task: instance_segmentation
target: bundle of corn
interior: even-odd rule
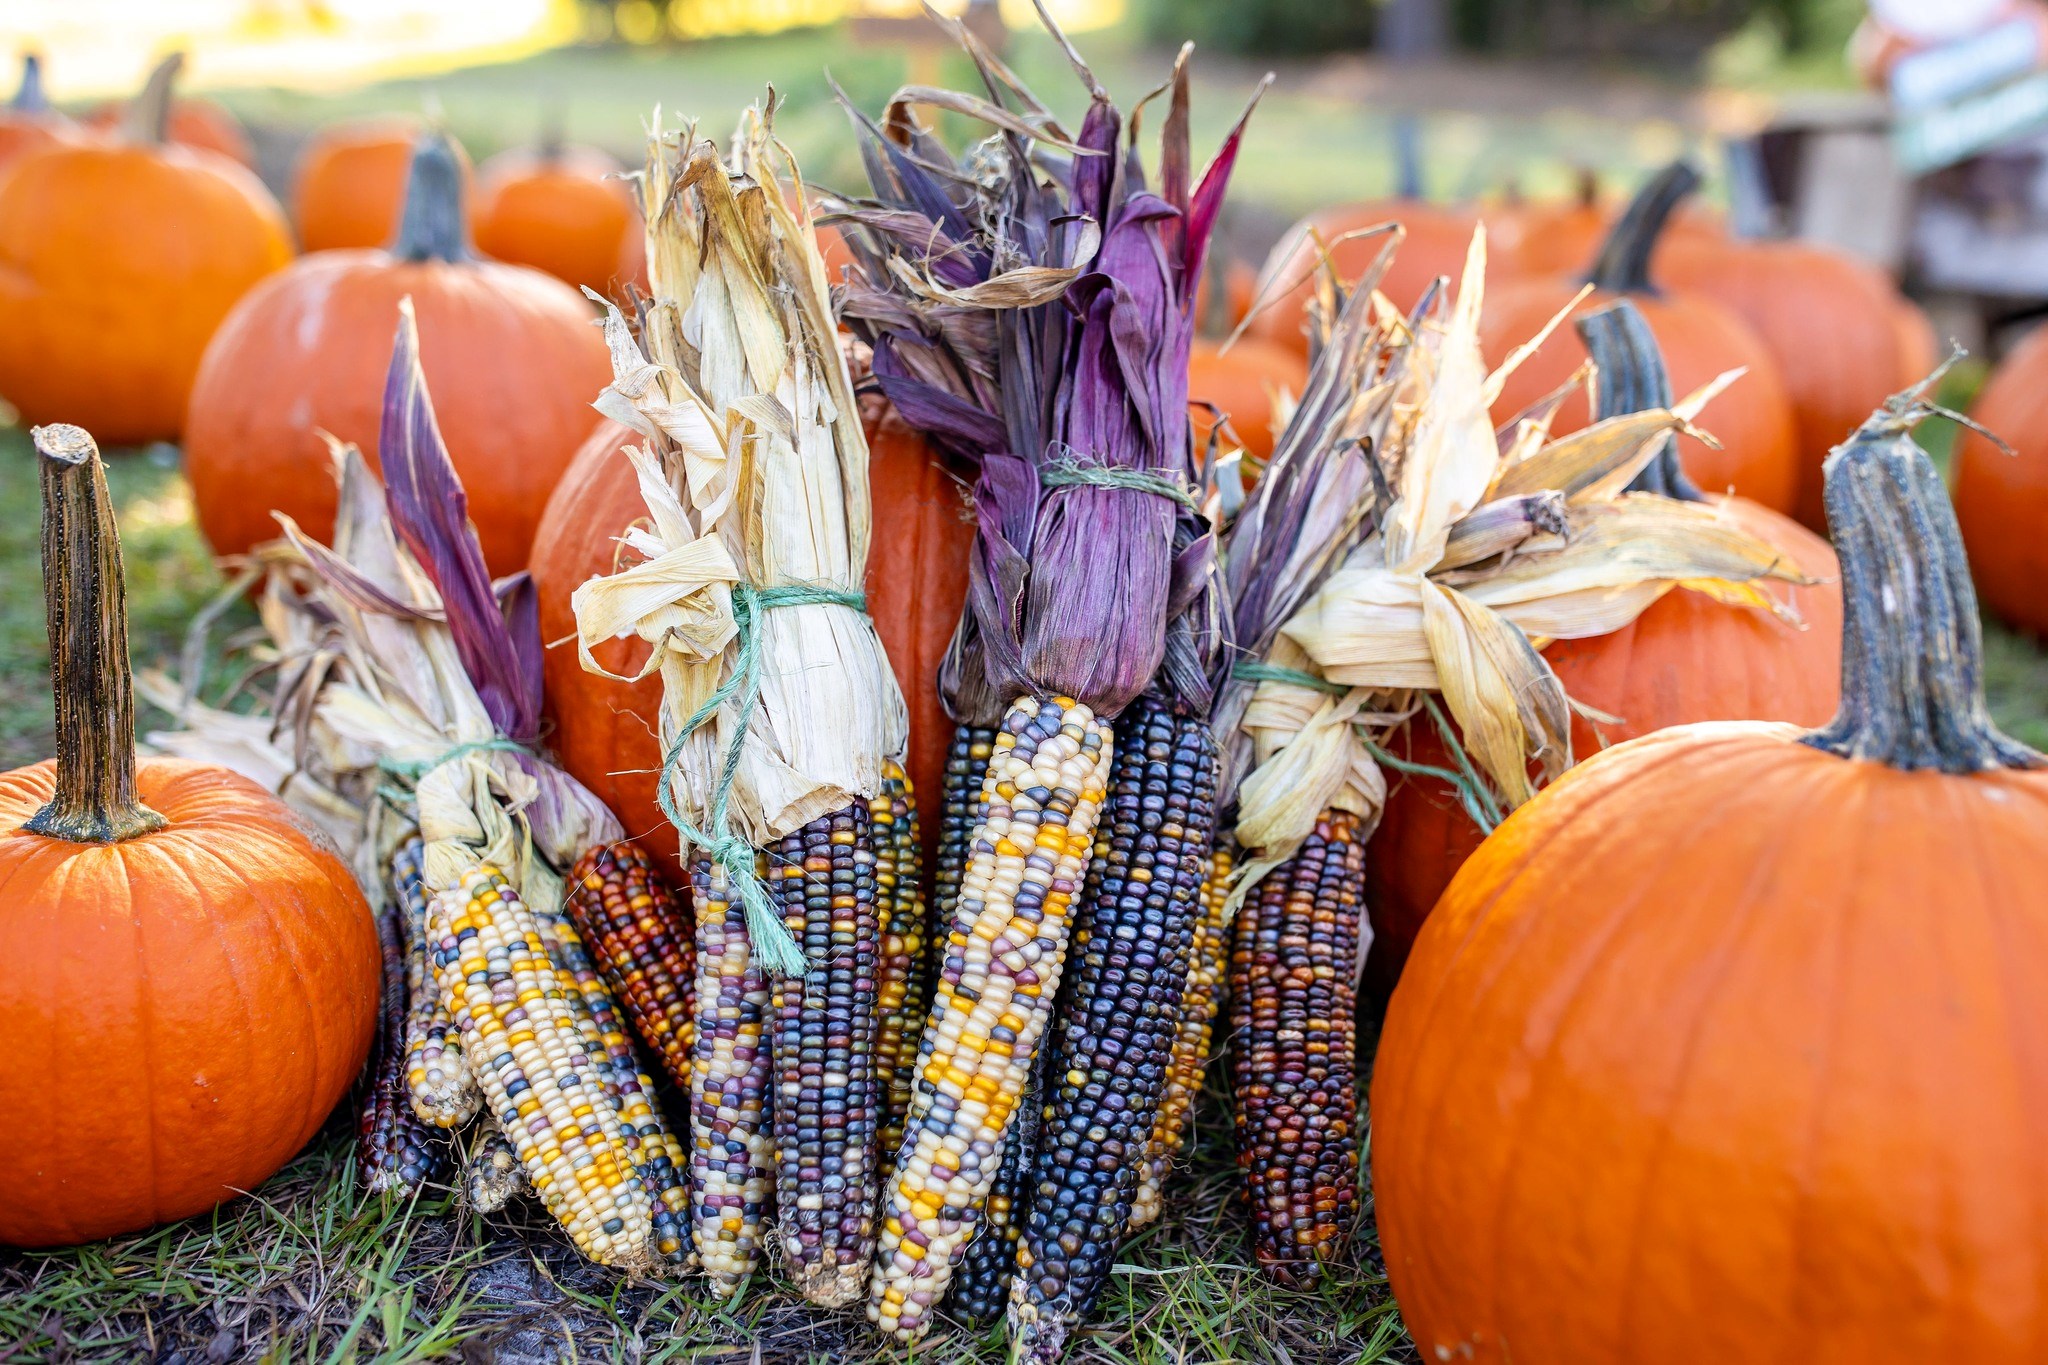
[[[615,308],[606,324],[616,377],[597,405],[647,442],[627,449],[650,515],[626,540],[643,562],[583,585],[573,597],[587,667],[593,643],[630,631],[654,645],[645,671],[662,677],[663,805],[697,855],[699,1013],[692,1083],[698,1134],[692,1169],[694,1236],[718,1292],[731,1293],[755,1266],[772,1173],[786,1268],[807,1300],[832,1307],[863,1293],[873,1252],[882,1096],[878,1067],[880,931],[875,802],[888,797],[890,877],[908,856],[894,837],[914,819],[900,768],[907,744],[906,711],[861,594],[869,543],[868,453],[797,166],[772,135],[773,99],[746,117],[728,160],[692,130],[652,140],[645,178],[652,297],[633,330]]]
[[[1074,135],[962,28],[954,28],[994,99],[912,86],[898,93],[879,124],[860,119],[873,200],[847,207],[859,267],[842,311],[872,345],[875,377],[907,421],[978,466],[979,540],[951,682],[957,719],[971,723],[960,696],[977,688],[1007,702],[982,779],[905,1135],[891,1178],[870,1312],[885,1331],[907,1340],[923,1335],[997,1179],[1005,1142],[1070,955],[1078,974],[1054,1049],[1010,1306],[1017,1351],[1034,1360],[1054,1357],[1099,1290],[1125,1221],[1165,1083],[1208,846],[1216,761],[1207,723],[1211,657],[1224,639],[1225,614],[1213,595],[1213,535],[1200,507],[1186,413],[1193,293],[1241,134],[1242,120],[1198,183],[1190,161],[1185,56],[1173,75],[1157,192],[1149,191],[1121,113],[1069,45],[1092,104]],[[965,165],[919,122],[920,107],[963,113],[997,130]],[[1093,880],[1078,951],[1067,952],[1077,890]],[[1072,159],[1056,174],[1037,164],[1042,148]]]
[[[1230,966],[1239,1154],[1260,1263],[1283,1280],[1308,1281],[1347,1246],[1355,1210],[1359,1129],[1353,1030],[1353,981],[1368,939],[1363,906],[1364,851],[1385,793],[1370,733],[1421,709],[1450,710],[1470,745],[1454,778],[1475,802],[1518,805],[1533,793],[1532,765],[1546,778],[1570,766],[1569,700],[1537,649],[1547,639],[1609,633],[1679,585],[1772,612],[1785,610],[1763,581],[1800,579],[1779,551],[1703,506],[1626,488],[1679,434],[1707,439],[1689,420],[1733,375],[1675,405],[1615,415],[1553,442],[1547,428],[1562,391],[1496,433],[1487,408],[1527,345],[1489,375],[1476,342],[1485,260],[1483,233],[1475,237],[1454,307],[1433,302],[1403,334],[1403,354],[1388,365],[1392,416],[1376,446],[1390,496],[1377,528],[1283,625],[1265,658],[1241,725],[1256,766],[1242,784],[1236,834],[1247,853],[1231,894],[1239,902]]]
[[[340,837],[364,886],[382,899],[388,874],[408,955],[406,1064],[376,1079],[404,1085],[416,1115],[451,1130],[482,1111],[515,1153],[520,1172],[588,1257],[643,1272],[686,1259],[679,1148],[654,1105],[613,1001],[564,907],[564,872],[591,850],[623,841],[612,814],[535,750],[540,714],[540,647],[532,591],[523,577],[491,583],[426,395],[411,308],[402,304],[380,430],[384,488],[352,448],[336,449],[341,495],[334,546],[320,545],[283,518],[285,537],[256,553],[265,578],[259,606],[278,671],[267,735],[252,736],[251,719],[186,707],[187,731],[158,739],[166,748],[241,758]]]

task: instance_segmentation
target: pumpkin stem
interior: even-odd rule
[[[1836,718],[1803,742],[1839,757],[1881,762],[1902,770],[1933,769],[1949,773],[2042,766],[2048,759],[2001,733],[1990,719],[1983,693],[1981,631],[1978,607],[1953,509],[1941,478],[1909,431],[1933,410],[1917,387],[1893,398],[1826,459],[1824,499],[1831,533],[1840,559],[1844,605],[1842,700]]]
[[[1399,199],[1419,203],[1426,198],[1422,161],[1419,121],[1413,113],[1396,114],[1393,122],[1392,133],[1396,164],[1396,194]]]
[[[566,145],[566,110],[561,103],[555,102],[547,106],[542,117],[536,151],[537,162],[542,168],[553,169],[562,161]]]
[[[122,125],[123,135],[127,140],[141,145],[162,146],[168,139],[174,87],[185,60],[183,52],[173,52],[164,58],[152,71],[142,89],[126,108]]]
[[[1600,290],[1611,293],[1657,296],[1649,275],[1650,262],[1668,219],[1684,199],[1697,189],[1702,179],[1690,162],[1680,159],[1657,174],[1639,190],[1608,235],[1588,279]]]
[[[415,142],[402,218],[391,252],[398,259],[410,262],[438,261],[458,262],[472,258],[464,210],[462,168],[451,139],[443,130],[429,128]]]
[[[51,650],[58,757],[55,796],[23,826],[28,832],[79,843],[115,843],[162,828],[167,821],[137,800],[133,707],[120,544],[98,451],[88,432],[71,424],[34,427],[31,438],[41,460],[42,542],[48,636]]]
[[[10,107],[16,114],[36,114],[46,112],[50,106],[42,83],[41,60],[37,54],[31,52],[23,54],[21,83]]]
[[[1647,321],[1634,303],[1625,298],[1581,316],[1575,324],[1596,367],[1595,416],[1597,421],[1654,409],[1670,409],[1674,399],[1661,349]],[[1681,501],[1700,502],[1706,499],[1685,473],[1680,462],[1676,437],[1666,436],[1659,449],[1628,486],[1627,491],[1650,493]]]

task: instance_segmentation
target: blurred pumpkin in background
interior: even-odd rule
[[[552,138],[535,149],[512,149],[489,158],[481,166],[473,224],[477,248],[494,259],[533,267],[575,286],[622,298],[627,284],[645,284],[644,235],[636,197],[617,160],[595,148],[567,146]]]
[[[74,125],[51,107],[44,94],[39,56],[32,53],[23,56],[21,81],[15,96],[6,106],[0,108],[0,171],[12,162],[35,151],[76,139]]]
[[[1230,426],[1247,452],[1261,461],[1272,456],[1277,401],[1284,393],[1298,400],[1307,382],[1308,362],[1299,352],[1266,339],[1247,335],[1226,347],[1219,341],[1200,336],[1194,341],[1189,360],[1190,423],[1198,452],[1204,449],[1220,414],[1228,418]]]
[[[218,553],[235,554],[278,534],[273,509],[289,514],[317,539],[330,536],[336,498],[323,431],[357,445],[376,467],[385,373],[400,299],[414,299],[424,370],[435,396],[439,425],[464,486],[487,562],[495,576],[522,569],[549,493],[591,428],[591,401],[612,377],[608,354],[591,307],[573,288],[536,270],[474,257],[462,208],[462,159],[445,133],[428,132],[415,151],[403,224],[391,249],[325,251],[306,256],[241,302],[208,349],[192,398],[186,453],[199,524]]]
[[[283,212],[251,171],[213,152],[164,142],[164,120],[180,57],[161,64],[116,136],[60,144],[18,161],[0,180],[0,391],[28,423],[67,421],[90,426],[103,441],[130,444],[177,438],[204,348],[229,310],[254,284],[288,264],[292,251]]]
[[[1954,465],[1954,505],[1978,590],[1986,606],[2001,619],[2037,635],[2048,635],[2048,478],[2048,327],[2032,331],[1997,365],[1969,415],[2012,445],[2010,454],[1972,430],[1961,430]]]
[[[252,169],[256,166],[255,148],[247,132],[237,118],[220,103],[203,97],[181,96],[173,99],[163,120],[160,140],[212,152]],[[105,101],[88,111],[81,120],[86,127],[111,133],[121,129],[127,116],[128,101]],[[181,63],[183,54],[172,54]],[[148,87],[139,98],[148,98]]]
[[[309,138],[299,155],[294,174],[291,202],[301,248],[308,252],[336,249],[387,247],[393,242],[401,219],[414,148],[423,126],[419,119],[394,115],[331,124]],[[471,180],[468,158],[458,142],[450,141],[463,170],[463,193],[467,201]]]

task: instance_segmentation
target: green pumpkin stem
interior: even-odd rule
[[[459,263],[472,257],[464,208],[462,165],[451,139],[444,131],[429,128],[415,142],[402,218],[390,253],[398,259],[410,262],[438,261]]]
[[[47,112],[50,106],[43,86],[40,56],[32,52],[23,54],[21,83],[10,107],[11,111],[18,114],[36,114]]]
[[[143,145],[160,146],[168,141],[175,85],[185,60],[183,53],[173,52],[164,58],[151,72],[143,88],[126,107],[122,123],[123,135],[128,141]]]
[[[1660,346],[1637,305],[1624,298],[1577,318],[1575,325],[1597,368],[1596,419],[1601,420],[1654,409],[1669,409],[1675,401]],[[1706,499],[1685,473],[1680,462],[1676,437],[1667,436],[1656,454],[1627,487],[1630,492],[1651,493],[1681,501],[1700,502]]]
[[[164,827],[166,820],[137,799],[133,709],[121,549],[98,450],[88,432],[73,425],[35,427],[31,435],[39,460],[43,504],[42,539],[47,625],[52,662],[57,758],[56,794],[23,827],[33,833],[80,843],[117,843]]]
[[[1921,387],[1894,397],[1826,460],[1824,501],[1830,529],[1840,559],[1844,605],[1842,700],[1834,720],[1803,738],[1806,744],[1839,757],[1881,762],[1902,770],[1931,769],[1954,774],[2042,766],[2048,759],[1999,732],[1988,713],[1983,692],[1981,629],[1977,602],[1952,505],[1940,476],[1909,432],[1934,410]]]
[[[1588,280],[1600,290],[1613,294],[1657,295],[1649,271],[1652,257],[1671,214],[1701,183],[1699,172],[1687,161],[1680,160],[1662,170],[1639,190],[1607,236]]]

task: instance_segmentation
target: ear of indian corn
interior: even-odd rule
[[[671,1081],[681,1089],[689,1085],[689,1060],[694,1029],[695,950],[686,913],[645,852],[631,841],[594,847],[577,863],[569,879],[568,915],[591,952],[605,980]]]
[[[947,757],[939,815],[941,821],[934,878],[931,943],[935,949],[944,942],[967,863],[971,839],[980,820],[979,807],[982,787],[998,731],[989,727],[963,725],[956,727]]]
[[[1068,1336],[1091,1310],[1122,1240],[1171,1068],[1192,939],[1213,836],[1216,745],[1206,717],[1177,716],[1171,703],[1148,693],[1116,721],[1116,755],[1086,892],[1081,900],[1046,1075],[1046,1105],[1009,1311],[1014,1360],[1048,1365],[1062,1358]]]
[[[860,799],[793,832],[768,850],[768,888],[790,933],[811,965],[802,977],[775,977],[771,982],[772,1055],[776,1074],[771,1119],[777,1150],[777,1222],[784,1263],[799,1292],[809,1301],[829,1308],[857,1301],[865,1288],[874,1246],[874,1204],[882,1099],[877,1065],[879,926],[877,918],[873,822],[869,803]]]
[[[391,876],[405,937],[407,972],[406,1073],[409,1096],[416,1116],[441,1129],[457,1129],[477,1115],[483,1099],[463,1054],[458,1030],[433,976],[432,949],[426,930],[429,897],[424,885],[423,842],[416,837],[403,844],[394,857]]]
[[[724,871],[702,857],[693,864],[693,898],[696,917],[696,1019],[691,1069],[690,1227],[699,1262],[716,1297],[734,1294],[757,1267],[774,1187],[775,1147],[770,1125],[771,1053],[765,1029],[770,1000],[769,986],[749,947],[745,907],[732,893]]]
[[[359,1115],[357,1155],[369,1192],[407,1194],[444,1173],[449,1161],[447,1138],[413,1112],[406,1077],[407,968],[402,923],[406,910],[402,898],[376,915],[383,969],[378,1030]]]
[[[1236,856],[1232,839],[1218,832],[1202,894],[1202,906],[1190,947],[1188,972],[1171,1067],[1128,1226],[1132,1232],[1157,1220],[1163,1210],[1164,1187],[1175,1159],[1184,1146],[1188,1121],[1195,1101],[1201,1092],[1213,1041],[1214,1025],[1222,1000],[1230,946],[1228,891]]]
[[[1035,1159],[1044,1116],[1044,1074],[1052,1049],[1042,1046],[1035,1061],[1029,1086],[1003,1138],[1002,1160],[981,1217],[959,1258],[945,1305],[950,1316],[965,1323],[982,1324],[1000,1316],[1008,1303],[1017,1267],[1017,1251],[1035,1175]]]
[[[886,1192],[868,1312],[886,1334],[909,1341],[923,1335],[947,1289],[956,1255],[975,1227],[996,1177],[1004,1132],[1018,1104],[1055,998],[1066,950],[1068,914],[1084,878],[1114,745],[1110,727],[1077,700],[1023,698],[1006,714],[983,782],[981,819],[973,835],[924,1038],[910,1119]]]
[[[877,1071],[884,1107],[878,1153],[891,1156],[901,1139],[913,1087],[918,1049],[929,1000],[933,968],[930,923],[920,875],[919,813],[908,775],[893,761],[886,766],[882,788],[869,802],[874,838],[876,898],[881,946],[878,973]]]
[[[1364,915],[1365,825],[1353,814],[1332,808],[1319,815],[1315,831],[1290,860],[1266,876],[1240,906],[1235,920],[1229,979],[1238,1157],[1253,1225],[1255,1254],[1262,1267],[1286,1284],[1311,1284],[1348,1243],[1358,1211],[1359,1121],[1355,1057],[1355,976]]]
[[[471,1207],[478,1213],[488,1215],[500,1211],[518,1194],[529,1187],[518,1155],[497,1124],[487,1119],[478,1125],[480,1133],[463,1171],[463,1189]]]
[[[650,1265],[653,1228],[648,1196],[627,1155],[618,1106],[604,1089],[609,1058],[591,1054],[566,994],[563,979],[548,955],[536,917],[498,870],[484,864],[432,902],[427,933],[436,946],[435,974],[490,1112],[512,1144],[532,1186],[584,1255],[598,1263],[636,1269]]]

